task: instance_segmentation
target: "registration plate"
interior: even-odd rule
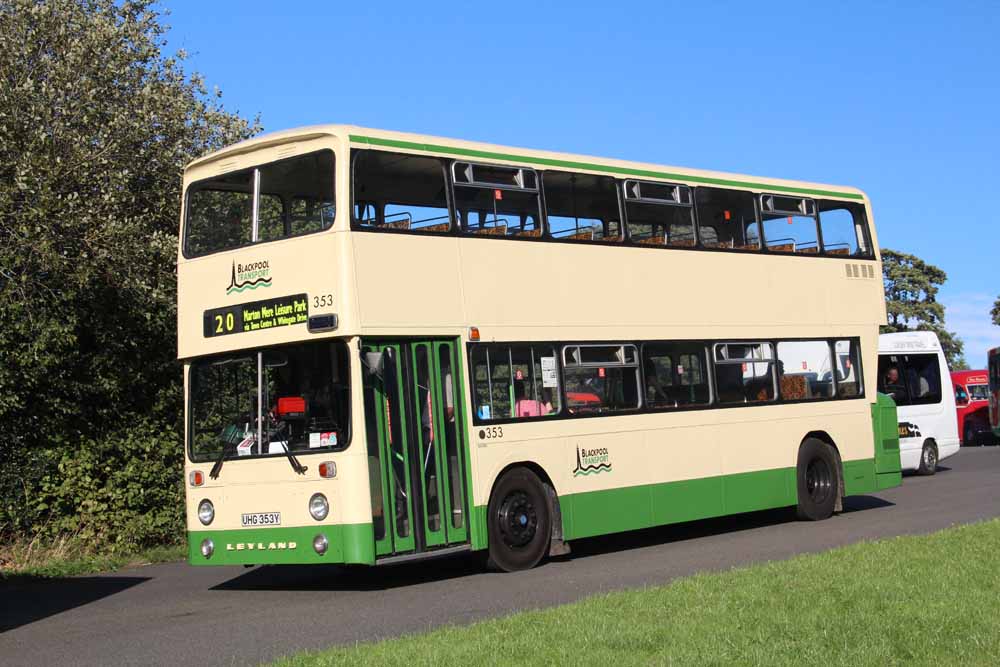
[[[242,514],[242,527],[276,526],[281,524],[281,517],[280,512],[264,512],[262,513],[246,513]]]

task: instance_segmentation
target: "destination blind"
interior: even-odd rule
[[[297,294],[206,310],[203,318],[204,336],[209,337],[269,329],[298,324],[308,323],[308,294]]]

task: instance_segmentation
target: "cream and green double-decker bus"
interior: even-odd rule
[[[514,148],[331,124],[264,135],[203,157],[186,168],[178,264],[178,345],[185,376],[187,525],[191,564],[382,563],[481,550],[502,571],[532,567],[547,555],[565,555],[576,538],[792,505],[805,520],[827,519],[848,495],[869,493],[901,482],[895,418],[875,393],[878,325],[885,322],[881,271],[868,199],[857,189]]]

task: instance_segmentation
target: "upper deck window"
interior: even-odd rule
[[[753,195],[748,192],[705,187],[700,187],[695,189],[695,200],[698,223],[699,240],[703,247],[755,251],[760,250],[760,237]]]
[[[541,237],[542,233],[537,175],[533,170],[522,168],[497,165],[485,165],[457,162],[452,164],[452,173],[455,186],[456,210],[464,232],[480,235],[516,237]]]
[[[695,247],[695,236],[691,190],[688,186],[654,182],[630,181],[624,183],[626,210],[630,240],[636,243],[651,245],[664,245],[680,247]]]
[[[838,201],[819,201],[819,216],[823,242],[824,253],[832,255],[843,255],[861,257],[871,257],[871,249],[868,239],[866,218],[863,205]]]
[[[613,177],[559,172],[544,172],[543,177],[543,186],[550,237],[562,240],[581,241],[619,241],[621,237],[620,217],[616,182]]]
[[[196,182],[188,188],[184,251],[187,257],[199,256],[262,242],[319,231],[331,227],[335,217],[334,174],[334,156],[332,151],[320,151]]]
[[[819,248],[815,202],[811,199],[764,194],[760,196],[761,215],[767,249],[774,252],[819,254]]]
[[[353,180],[354,206],[354,223],[356,228],[441,233],[451,230],[451,217],[449,212],[444,164],[439,159],[415,155],[369,150],[355,152]]]

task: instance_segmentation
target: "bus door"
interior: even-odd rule
[[[469,538],[465,451],[462,440],[465,420],[457,360],[458,343],[453,340],[398,341],[366,340],[362,342],[362,359],[365,366],[364,398],[372,509],[377,556],[423,551],[467,542]]]

